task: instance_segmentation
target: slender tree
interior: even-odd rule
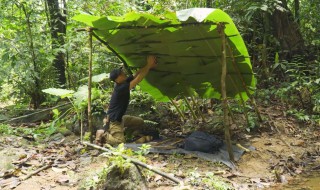
[[[64,51],[60,50],[65,43],[64,37],[66,34],[66,4],[65,0],[61,1],[63,3],[59,4],[59,0],[46,0],[46,9],[49,14],[48,14],[50,30],[51,34],[52,44],[52,49],[57,51],[55,55],[55,59],[53,60],[53,64],[57,71],[58,75],[58,83],[62,86],[66,84],[65,67],[65,55]]]
[[[206,3],[206,7],[208,8],[212,8],[212,0],[207,0]]]
[[[21,3],[21,4],[16,3],[17,7],[21,8],[25,16],[27,29],[27,35],[26,35],[28,40],[29,48],[31,55],[33,70],[32,78],[34,83],[34,89],[28,89],[27,91],[30,96],[31,96],[31,100],[30,104],[34,109],[38,108],[43,101],[44,99],[43,93],[39,90],[41,90],[40,80],[37,76],[40,72],[39,65],[37,61],[34,44],[34,42],[32,30],[32,25],[30,19],[30,13],[26,8],[25,3]]]
[[[295,15],[295,19],[298,24],[300,24],[300,0],[294,0]]]

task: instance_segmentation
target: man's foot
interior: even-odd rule
[[[100,145],[98,146],[102,146],[103,143],[102,140],[104,132],[104,130],[97,130],[96,135],[95,144]]]

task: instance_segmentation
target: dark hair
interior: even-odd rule
[[[110,72],[109,77],[110,80],[115,81],[117,77],[121,74],[122,70],[121,68],[117,68],[119,69],[115,69]]]

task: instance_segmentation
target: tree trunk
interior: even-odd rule
[[[298,24],[300,24],[300,1],[298,0],[296,0],[294,1],[295,5],[295,19]]]
[[[51,33],[52,45],[52,49],[55,49],[60,48],[65,44],[64,37],[66,33],[66,4],[65,0],[61,1],[63,2],[63,15],[59,4],[59,0],[46,0],[47,6],[48,6],[49,16],[49,24]],[[58,51],[53,62],[55,62],[53,64],[56,69],[58,73],[58,83],[61,85],[65,85],[66,83],[65,68],[65,53],[62,51]]]
[[[28,89],[27,92],[31,97],[31,101],[29,106],[35,109],[37,109],[41,104],[44,100],[44,96],[41,90],[40,79],[36,76],[40,74],[40,70],[37,63],[36,58],[35,50],[34,45],[33,37],[32,32],[32,27],[30,19],[30,15],[26,9],[25,5],[24,4],[18,5],[20,4],[15,4],[19,7],[21,6],[22,9],[26,18],[27,28],[27,36],[29,37],[29,41],[30,51],[32,57],[33,71],[32,76],[34,83],[34,88]]]
[[[267,79],[269,76],[269,69],[267,65],[268,52],[267,48],[268,44],[268,37],[270,26],[269,18],[270,18],[267,12],[264,12],[263,15],[263,23],[264,27],[263,40],[262,52],[261,58],[262,56],[262,63],[264,79],[265,78]]]
[[[206,0],[206,7],[208,8],[212,8],[212,0]]]
[[[284,7],[288,10],[283,12],[279,10],[275,10],[275,11],[272,16],[273,22],[274,35],[278,40],[280,43],[280,47],[281,45],[282,52],[279,52],[280,59],[283,59],[290,60],[293,56],[294,55],[298,54],[299,55],[303,54],[304,50],[305,50],[304,41],[299,29],[299,25],[294,21],[294,19],[293,15],[287,6],[287,2],[286,0],[282,0]]]

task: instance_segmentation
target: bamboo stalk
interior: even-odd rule
[[[183,182],[180,180],[170,175],[155,168],[154,167],[141,162],[140,161],[133,158],[131,158],[125,155],[123,155],[119,153],[112,152],[112,151],[106,148],[93,144],[86,142],[82,142],[82,144],[92,147],[96,149],[104,151],[110,153],[114,155],[116,155],[120,156],[129,161],[135,164],[143,167],[160,175],[178,184],[183,185]]]
[[[224,114],[224,120],[225,136],[225,140],[227,145],[227,149],[229,154],[229,158],[233,163],[234,161],[234,155],[233,153],[231,140],[230,133],[230,128],[228,116],[228,105],[226,91],[226,78],[227,72],[226,53],[226,37],[224,31],[225,26],[221,23],[219,26],[219,32],[221,36],[222,44],[222,56],[221,63],[222,61],[221,86],[221,91],[222,99]]]

